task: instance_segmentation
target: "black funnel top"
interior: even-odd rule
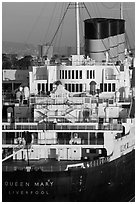
[[[111,19],[105,18],[90,18],[92,19],[87,19],[84,21],[85,25],[85,39],[102,39],[106,38],[110,36],[114,36],[116,35],[125,33],[125,20],[121,19],[117,19],[109,18]]]
[[[122,34],[125,33],[125,20],[121,19],[117,19],[117,28],[118,34]]]
[[[103,39],[108,37],[108,26],[107,19],[105,18],[94,18],[92,19],[87,19],[83,22],[85,22],[85,38],[88,39]]]
[[[118,34],[117,28],[118,26],[117,25],[117,21],[118,23],[117,19],[108,19],[109,32],[109,36],[114,36]]]

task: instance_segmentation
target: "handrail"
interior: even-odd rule
[[[6,124],[2,124],[2,130],[71,130],[104,130],[102,131],[109,130],[122,130],[122,125],[120,124],[105,124],[87,123],[82,122],[80,123],[66,123],[62,124],[56,123],[58,124],[50,123],[40,124],[36,123],[32,124],[34,123],[29,124],[25,123],[25,124],[20,123]]]
[[[109,162],[110,158],[109,155],[108,157],[100,158],[96,160],[86,162],[82,162],[81,164],[81,160],[79,163],[64,165],[66,164],[56,166],[54,165],[38,166],[40,167],[34,166],[36,167],[31,167],[31,170],[29,171],[38,171],[49,172],[66,171],[79,168],[83,169],[96,167],[104,164],[108,162]],[[27,171],[26,167],[25,166],[21,167],[17,166],[8,166],[6,165],[2,167],[2,171],[5,172],[9,172],[19,170],[23,171]]]

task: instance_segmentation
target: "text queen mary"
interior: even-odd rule
[[[42,182],[36,182],[32,183],[28,182],[23,182],[19,181],[21,182],[15,181],[16,182],[9,181],[5,181],[4,184],[6,187],[27,187],[31,186],[42,187],[49,186],[53,186],[53,180],[52,182],[49,178],[49,180]]]

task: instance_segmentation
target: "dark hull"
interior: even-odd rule
[[[112,162],[108,163],[95,167],[84,169],[71,170],[64,172],[43,172],[39,171],[31,172],[20,171],[8,172],[3,172],[2,179],[3,177],[2,201],[5,202],[33,202],[42,202],[46,201],[57,202],[76,202],[74,201],[83,202],[108,202],[124,202],[128,201],[134,197],[135,193],[135,153],[134,151]]]

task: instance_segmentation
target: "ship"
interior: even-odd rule
[[[53,64],[52,60],[46,60],[44,66],[33,66],[28,72],[28,84],[20,85],[16,93],[15,99],[10,100],[6,100],[6,92],[3,98],[2,144],[2,201],[5,202],[90,202],[119,202],[130,201],[135,195],[135,102],[134,70],[133,59],[125,49],[125,19],[99,18],[89,18],[84,21],[85,31],[85,55],[80,55],[79,30],[79,3],[76,3],[77,19],[77,55],[73,55],[67,59],[58,61]],[[9,74],[10,70],[3,70],[3,81],[13,77]],[[24,76],[20,69],[21,77]],[[14,79],[11,83],[15,83]]]

